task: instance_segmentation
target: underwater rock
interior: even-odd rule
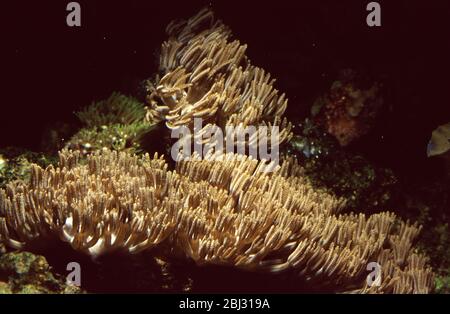
[[[288,155],[295,155],[300,161],[305,170],[305,174],[315,187],[327,189],[331,193],[346,199],[346,203],[349,210],[361,211],[363,208],[366,213],[382,211],[384,208],[388,208],[397,184],[398,180],[392,170],[374,165],[361,155],[347,151],[338,145],[333,138],[311,119],[307,118],[300,123],[294,123],[294,135],[283,152]]]
[[[8,283],[0,281],[0,294],[11,294],[13,293]]]
[[[27,181],[30,176],[32,164],[37,164],[45,168],[56,161],[56,159],[50,156],[40,153],[35,153],[24,149],[8,147],[10,148],[0,149],[0,188],[5,187],[7,183],[16,180],[20,180]]]
[[[28,252],[14,252],[4,254],[0,256],[0,293],[34,294],[49,293],[67,294],[82,293],[78,287],[68,285],[64,282],[64,278],[59,277],[52,274],[51,269],[46,260],[43,256],[38,256]]]

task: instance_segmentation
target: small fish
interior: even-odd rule
[[[430,157],[440,155],[445,153],[450,150],[450,123],[440,126],[433,131],[431,138],[427,146],[427,156]]]

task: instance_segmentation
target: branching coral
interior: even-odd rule
[[[222,128],[226,126],[269,126],[276,125],[280,127],[279,142],[281,143],[291,138],[291,124],[282,116],[287,106],[287,100],[284,94],[280,95],[273,85],[275,81],[271,76],[262,69],[251,65],[249,60],[245,55],[246,45],[242,45],[239,41],[230,39],[231,31],[219,20],[214,20],[213,14],[209,9],[204,9],[195,16],[186,21],[174,21],[165,29],[170,38],[163,43],[160,60],[160,71],[163,77],[155,82],[149,82],[148,89],[149,93],[148,100],[150,104],[147,117],[151,120],[157,119],[164,120],[168,129],[175,129],[181,126],[189,126],[192,130],[194,118],[202,118],[206,125],[196,133],[196,137],[202,137],[210,125],[216,125]]]
[[[276,272],[292,271],[312,285],[334,287],[336,291],[381,292],[428,292],[431,286],[432,272],[425,264],[426,259],[412,251],[412,241],[419,231],[417,226],[398,222],[393,213],[383,213],[370,216],[339,213],[344,205],[344,201],[312,188],[302,174],[303,170],[293,158],[288,159],[273,173],[261,171],[267,164],[242,155],[226,154],[221,159],[201,160],[194,158],[178,161],[175,171],[168,171],[164,160],[156,156],[152,159],[147,155],[138,157],[124,153],[105,151],[88,156],[86,163],[79,159],[81,153],[62,151],[58,168],[50,167],[44,170],[35,165],[30,183],[13,183],[0,192],[0,240],[13,247],[22,248],[48,237],[57,237],[70,244],[73,248],[95,256],[116,250],[134,253],[163,244],[173,254],[190,258],[200,265],[213,264],[238,267],[247,270]],[[370,262],[379,262],[384,276],[380,287],[365,287],[366,265]]]

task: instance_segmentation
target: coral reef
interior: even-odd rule
[[[448,255],[448,226],[440,222],[434,225],[432,234],[426,229],[423,237],[434,243],[435,252],[415,242],[422,228],[390,212],[384,212],[393,186],[397,179],[391,171],[376,167],[359,155],[349,153],[343,148],[369,132],[383,102],[378,83],[363,88],[357,84],[354,73],[348,70],[312,107],[312,118],[294,126],[284,116],[288,99],[274,87],[275,81],[267,72],[253,65],[245,54],[247,46],[232,38],[231,32],[208,8],[186,21],[174,21],[165,29],[169,38],[162,46],[158,74],[147,82],[147,105],[117,92],[77,113],[83,127],[65,143],[57,163],[42,154],[0,154],[0,293],[79,293],[79,289],[65,285],[52,271],[45,258],[25,251],[40,252],[59,246],[96,261],[98,272],[89,277],[87,286],[94,287],[97,278],[114,273],[131,292],[139,286],[148,291],[192,291],[204,272],[221,278],[237,276],[260,282],[275,277],[282,283],[287,278],[302,286],[303,290],[345,293],[430,293],[435,287],[435,275],[424,252],[431,257],[431,265],[441,271],[449,264],[436,265],[436,254]],[[207,122],[194,136],[204,143],[210,126],[280,126],[280,143],[287,143],[285,153],[273,172],[263,171],[274,166],[239,154],[210,155],[203,159],[196,155],[178,161],[172,166],[157,153],[149,155],[144,143],[147,136],[169,144],[169,137],[158,137],[154,131],[159,124],[167,131],[187,127],[193,130],[195,117]],[[373,261],[381,266],[382,278],[379,286],[367,284],[367,265]],[[49,151],[61,148],[62,136],[51,130]],[[437,289],[445,292],[448,270],[438,272]],[[3,245],[23,251],[8,254]],[[118,275],[117,265],[126,271]],[[445,202],[435,207],[448,208]],[[427,226],[426,217],[419,222]],[[250,138],[247,145],[256,142]]]
[[[145,119],[146,113],[145,106],[134,98],[128,97],[114,92],[108,99],[93,104],[76,114],[84,127],[75,134],[71,138],[65,145],[66,148],[79,150],[85,154],[100,149],[112,149],[120,151],[125,150],[135,152],[142,151],[142,143],[144,136],[150,132],[153,128],[155,123]]]
[[[356,211],[375,212],[391,207],[395,194],[398,189],[398,179],[392,170],[375,165],[361,155],[347,151],[338,145],[333,138],[311,119],[306,118],[303,122],[294,124],[293,136],[284,150],[284,154],[297,156],[305,170],[305,174],[315,187],[327,189],[331,193],[345,198],[347,202],[347,209]]]
[[[293,123],[293,135],[286,148],[286,152],[288,155],[295,154],[302,160],[315,159],[320,159],[328,156],[336,150],[337,148],[334,142],[334,139],[319,127],[310,119],[308,117],[300,123]]]
[[[57,159],[54,158],[41,153],[36,153],[28,151],[24,149],[12,148],[0,149],[0,188],[4,188],[9,181],[20,180],[27,181],[30,176],[32,164],[37,164],[43,167],[46,167],[51,164],[55,163]]]
[[[348,150],[347,146],[368,133],[374,125],[384,101],[380,83],[375,83],[366,76],[351,69],[345,69],[340,72],[337,80],[333,82],[330,89],[317,98],[310,108],[310,116],[293,122],[293,134],[292,138],[284,149],[284,154],[297,156],[305,169],[305,173],[316,187],[325,188],[331,193],[346,198],[348,209],[370,213],[379,212],[387,208],[392,208],[393,196],[397,188],[398,179],[391,169],[376,165],[361,154]]]
[[[0,254],[0,294],[10,294],[14,293],[21,294],[68,294],[83,293],[78,287],[66,284],[63,278],[57,277],[51,273],[51,269],[44,257],[35,255],[28,252],[12,253]]]
[[[401,216],[416,220],[423,225],[423,229],[417,245],[420,250],[429,256],[431,265],[435,271],[436,275],[436,292],[441,293],[450,293],[450,235],[449,216],[448,209],[450,205],[450,186],[449,177],[445,177],[425,180],[424,178],[409,178],[403,184],[403,203],[398,212]]]
[[[102,101],[92,103],[91,105],[76,113],[80,121],[88,128],[92,128],[116,124],[127,125],[142,122],[144,119],[146,112],[144,105],[137,100],[133,98],[114,92],[110,97]]]
[[[44,169],[34,166],[29,184],[14,182],[0,193],[0,241],[16,248],[26,248],[44,244],[43,239],[55,237],[69,243],[74,248],[96,257],[117,250],[134,253],[160,245],[163,252],[167,250],[176,256],[188,257],[200,265],[207,264],[227,265],[249,270],[275,272],[292,271],[311,285],[332,286],[338,291],[357,289],[362,292],[426,293],[431,289],[433,274],[426,264],[426,258],[412,251],[412,242],[420,230],[417,226],[397,221],[393,213],[382,213],[367,217],[362,214],[338,214],[345,202],[313,188],[303,176],[303,170],[293,158],[287,159],[275,173],[268,174],[262,171],[266,164],[242,155],[226,154],[222,160],[199,160],[195,158],[179,161],[174,172],[168,171],[165,162],[156,156],[152,160],[147,154],[141,157],[109,151],[103,151],[88,156],[86,162],[81,161],[79,152],[62,151],[59,167]],[[378,261],[383,267],[386,278],[380,287],[365,287],[364,267],[371,261]]]
[[[370,129],[374,121],[383,102],[380,91],[380,86],[376,83],[367,88],[359,88],[355,82],[356,73],[351,70],[346,70],[341,73],[341,78],[333,83],[329,91],[324,95],[318,98],[311,109],[313,116],[323,124],[327,132],[335,137],[341,146],[347,146],[352,142],[366,134]]]

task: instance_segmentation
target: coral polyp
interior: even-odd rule
[[[287,98],[274,87],[275,79],[263,69],[252,65],[245,53],[247,46],[242,44],[237,40],[231,40],[231,30],[219,20],[215,19],[212,10],[204,9],[186,21],[174,21],[166,29],[169,39],[162,45],[159,69],[161,77],[154,82],[148,81],[148,119],[153,120],[163,120],[169,129],[175,129],[181,126],[193,127],[194,118],[202,118],[206,124],[197,134],[204,134],[210,125],[217,125],[223,128],[227,126],[268,126],[274,125],[279,126],[280,144],[290,140],[292,124],[283,116],[287,106]]]
[[[173,254],[194,260],[198,265],[212,264],[225,265],[253,271],[266,271],[274,273],[292,271],[298,276],[307,279],[311,285],[327,286],[335,285],[344,291],[356,285],[363,292],[428,292],[434,275],[426,265],[426,258],[413,252],[411,244],[421,228],[397,220],[393,213],[383,213],[370,216],[339,213],[346,202],[322,191],[314,189],[302,175],[303,171],[295,159],[286,159],[276,172],[270,174],[260,171],[265,164],[242,155],[226,154],[221,161],[192,159],[179,161],[174,171],[169,171],[163,158],[145,156],[139,157],[122,152],[101,151],[87,157],[85,162],[81,161],[79,152],[62,151],[60,155],[59,167],[43,169],[34,165],[29,184],[14,182],[0,192],[0,241],[15,248],[32,248],[36,241],[43,242],[52,237],[68,243],[73,248],[95,257],[115,251],[127,252],[133,254],[162,245],[171,247]],[[380,287],[367,287],[362,275],[371,260],[384,265],[388,279]]]

